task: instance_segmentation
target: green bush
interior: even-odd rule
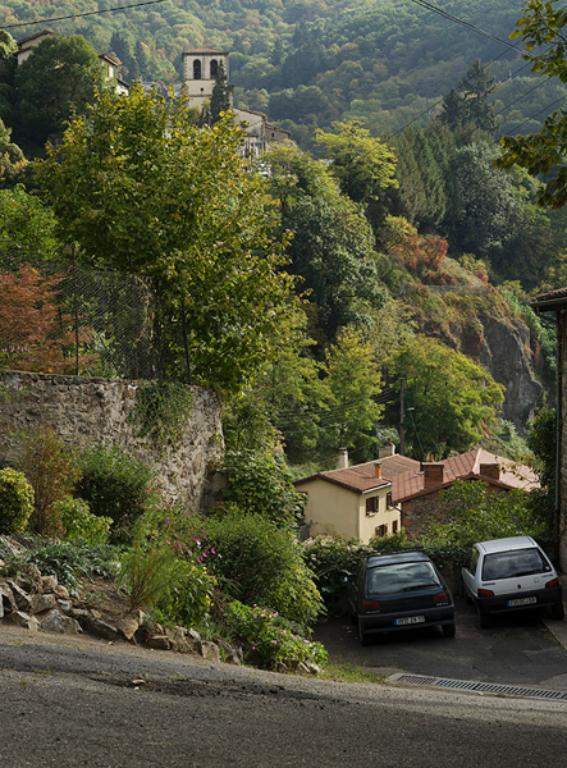
[[[315,581],[328,609],[334,613],[342,613],[345,609],[345,598],[349,580],[355,576],[362,558],[366,555],[372,554],[373,550],[354,539],[349,539],[338,537],[318,537],[313,539],[309,539],[304,545],[305,560],[315,576]]]
[[[61,524],[63,539],[70,541],[81,541],[88,544],[103,544],[107,542],[112,519],[108,517],[100,517],[91,513],[88,503],[82,499],[67,496],[53,504],[54,515],[58,518]]]
[[[73,452],[68,449],[54,430],[46,426],[23,431],[19,436],[20,444],[19,448],[18,467],[24,474],[34,489],[34,510],[30,522],[30,528],[38,534],[52,536],[60,534],[60,521],[54,510],[54,504],[71,493],[80,476],[80,470]]]
[[[80,458],[82,476],[75,489],[76,495],[88,502],[91,512],[100,517],[110,517],[114,522],[112,530],[112,539],[116,541],[126,541],[130,539],[132,523],[144,512],[156,496],[152,484],[152,473],[145,464],[129,456],[117,448],[109,449],[94,447],[83,452]]]
[[[236,510],[219,518],[201,518],[200,523],[206,532],[208,550],[219,554],[208,558],[209,567],[221,580],[221,584],[232,597],[249,604],[255,604],[275,610],[288,619],[306,628],[314,622],[323,609],[321,597],[313,580],[313,575],[304,560],[301,546],[291,532],[280,529],[260,515],[240,515]]]
[[[34,492],[32,487],[28,482],[24,474],[13,469],[7,468],[0,470],[0,533],[8,534],[24,531],[34,510]]]
[[[238,601],[232,601],[226,607],[223,614],[223,622],[231,639],[242,645],[245,660],[262,668],[282,671],[296,669],[300,663],[315,663],[323,666],[329,658],[323,644],[309,641],[293,631],[293,627],[275,612],[265,608],[251,607]]]
[[[227,485],[223,494],[223,500],[237,506],[243,514],[258,514],[281,528],[296,526],[302,515],[304,506],[304,496],[295,489],[290,472],[283,456],[260,451],[234,451],[226,453],[225,466],[227,472]]]
[[[77,542],[61,542],[48,544],[40,543],[30,549],[21,557],[17,558],[21,565],[28,563],[36,564],[44,575],[55,575],[60,583],[72,589],[77,589],[80,578],[88,578],[99,577],[108,579],[113,578],[117,575],[119,568],[119,559],[116,549],[107,545],[100,545],[94,546]],[[18,567],[16,562],[13,567]]]

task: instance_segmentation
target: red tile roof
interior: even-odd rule
[[[459,479],[481,479],[501,488],[530,490],[539,487],[539,478],[531,468],[478,447],[466,453],[449,458],[440,463],[444,465],[444,482],[434,486],[425,487],[425,479],[420,462],[405,456],[397,455],[343,469],[338,469],[319,473],[295,482],[298,486],[316,479],[322,479],[339,485],[357,493],[363,493],[391,483],[393,500],[397,503],[447,487]],[[500,468],[500,476],[499,480],[480,473],[480,464],[498,464]],[[377,478],[374,473],[374,466],[378,462],[382,468],[382,478]]]
[[[537,295],[531,304],[535,309],[544,310],[548,308],[560,307],[567,304],[567,287],[563,287],[548,292]]]

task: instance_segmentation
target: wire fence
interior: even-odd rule
[[[87,269],[80,266],[71,258],[64,262],[45,265],[23,264],[4,256],[0,261],[0,367],[36,372],[69,374],[109,378],[148,379],[156,378],[159,370],[159,353],[154,326],[154,303],[151,288],[141,280],[132,276]]]

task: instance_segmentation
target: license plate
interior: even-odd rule
[[[533,596],[534,597],[530,597],[514,599],[509,600],[507,604],[509,607],[515,607],[536,604],[537,602],[537,597]]]
[[[398,626],[402,626],[418,624],[425,623],[425,616],[415,616],[413,617],[409,617],[396,619],[394,623]]]

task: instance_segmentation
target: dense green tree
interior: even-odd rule
[[[54,34],[42,41],[23,64],[17,68],[15,81],[19,116],[24,134],[37,145],[41,145],[51,136],[60,135],[73,112],[82,113],[94,99],[97,90],[103,89],[105,84],[103,71],[95,49],[81,36],[64,37]]]
[[[216,123],[220,119],[222,114],[226,112],[230,109],[230,95],[223,63],[220,61],[218,66],[211,98],[210,107],[210,115],[212,123]]]
[[[490,74],[489,67],[476,60],[471,66],[456,88],[450,91],[444,100],[441,119],[451,130],[469,139],[475,130],[485,134],[493,134],[496,128],[495,109],[491,99],[491,95],[494,89],[495,83]]]
[[[273,170],[272,183],[273,194],[280,200],[284,227],[294,234],[288,249],[291,270],[301,277],[300,288],[307,291],[312,331],[317,341],[332,339],[341,326],[354,322],[365,322],[373,309],[382,305],[387,295],[385,287],[380,283],[378,256],[374,253],[372,231],[359,206],[342,194],[334,177],[325,165],[294,148],[286,146],[273,151],[268,158]]]
[[[392,149],[378,139],[371,136],[369,131],[354,121],[334,122],[330,133],[319,129],[316,134],[316,142],[324,148],[327,158],[332,160],[332,172],[338,178],[342,191],[354,201],[367,205],[380,200],[385,190],[396,185],[395,173],[396,169],[396,156]]]
[[[356,453],[357,460],[363,460],[375,454],[375,449],[377,442],[376,427],[384,412],[384,406],[374,401],[381,391],[381,381],[380,370],[375,360],[372,345],[365,341],[361,333],[355,329],[347,327],[341,330],[337,337],[337,341],[327,349],[325,358],[326,382],[332,397],[330,410],[325,417],[322,444],[332,455],[341,447],[345,447]]]
[[[55,218],[52,211],[43,205],[39,198],[28,193],[23,186],[19,185],[12,189],[0,189],[0,268],[7,271],[16,269],[25,264],[40,266],[53,261],[59,252],[59,246],[55,232],[56,226]]]
[[[137,60],[132,53],[129,40],[118,32],[114,32],[111,38],[110,45],[111,51],[115,53],[121,61],[122,65],[120,69],[121,76],[130,80],[139,80],[140,72]]]
[[[547,117],[540,132],[524,137],[507,137],[503,141],[505,151],[500,163],[507,168],[517,163],[525,168],[532,174],[546,174],[546,183],[540,195],[541,202],[551,207],[560,207],[567,203],[567,113],[563,108]],[[533,64],[533,70],[549,77],[558,77],[563,83],[567,83],[567,10],[553,0],[528,0],[525,9],[525,14],[519,21],[515,37],[522,37],[529,52],[526,56]]]
[[[38,179],[54,209],[65,237],[79,245],[81,262],[91,266],[137,275],[153,290],[154,344],[158,352],[157,371],[164,375],[185,378],[224,390],[238,390],[253,377],[278,342],[278,332],[291,300],[291,278],[280,269],[283,264],[282,245],[278,232],[279,216],[272,200],[268,197],[264,180],[250,173],[238,152],[243,135],[227,119],[206,130],[190,125],[188,103],[183,99],[167,99],[145,92],[136,84],[126,99],[103,93],[86,117],[74,118],[59,145],[49,149],[48,159],[37,164]]]
[[[503,398],[503,388],[493,380],[489,372],[463,355],[435,339],[417,335],[408,342],[391,364],[389,373],[405,381],[406,399],[406,434],[411,444],[412,454],[421,459],[431,455],[438,459],[444,458],[453,451],[460,452],[467,450],[480,441],[495,421]]]
[[[139,75],[141,79],[147,79],[150,75],[150,67],[145,45],[139,40],[137,40],[135,48],[135,58]]]
[[[0,187],[13,183],[26,166],[27,162],[21,149],[11,139],[11,130],[6,127],[0,118]]]

